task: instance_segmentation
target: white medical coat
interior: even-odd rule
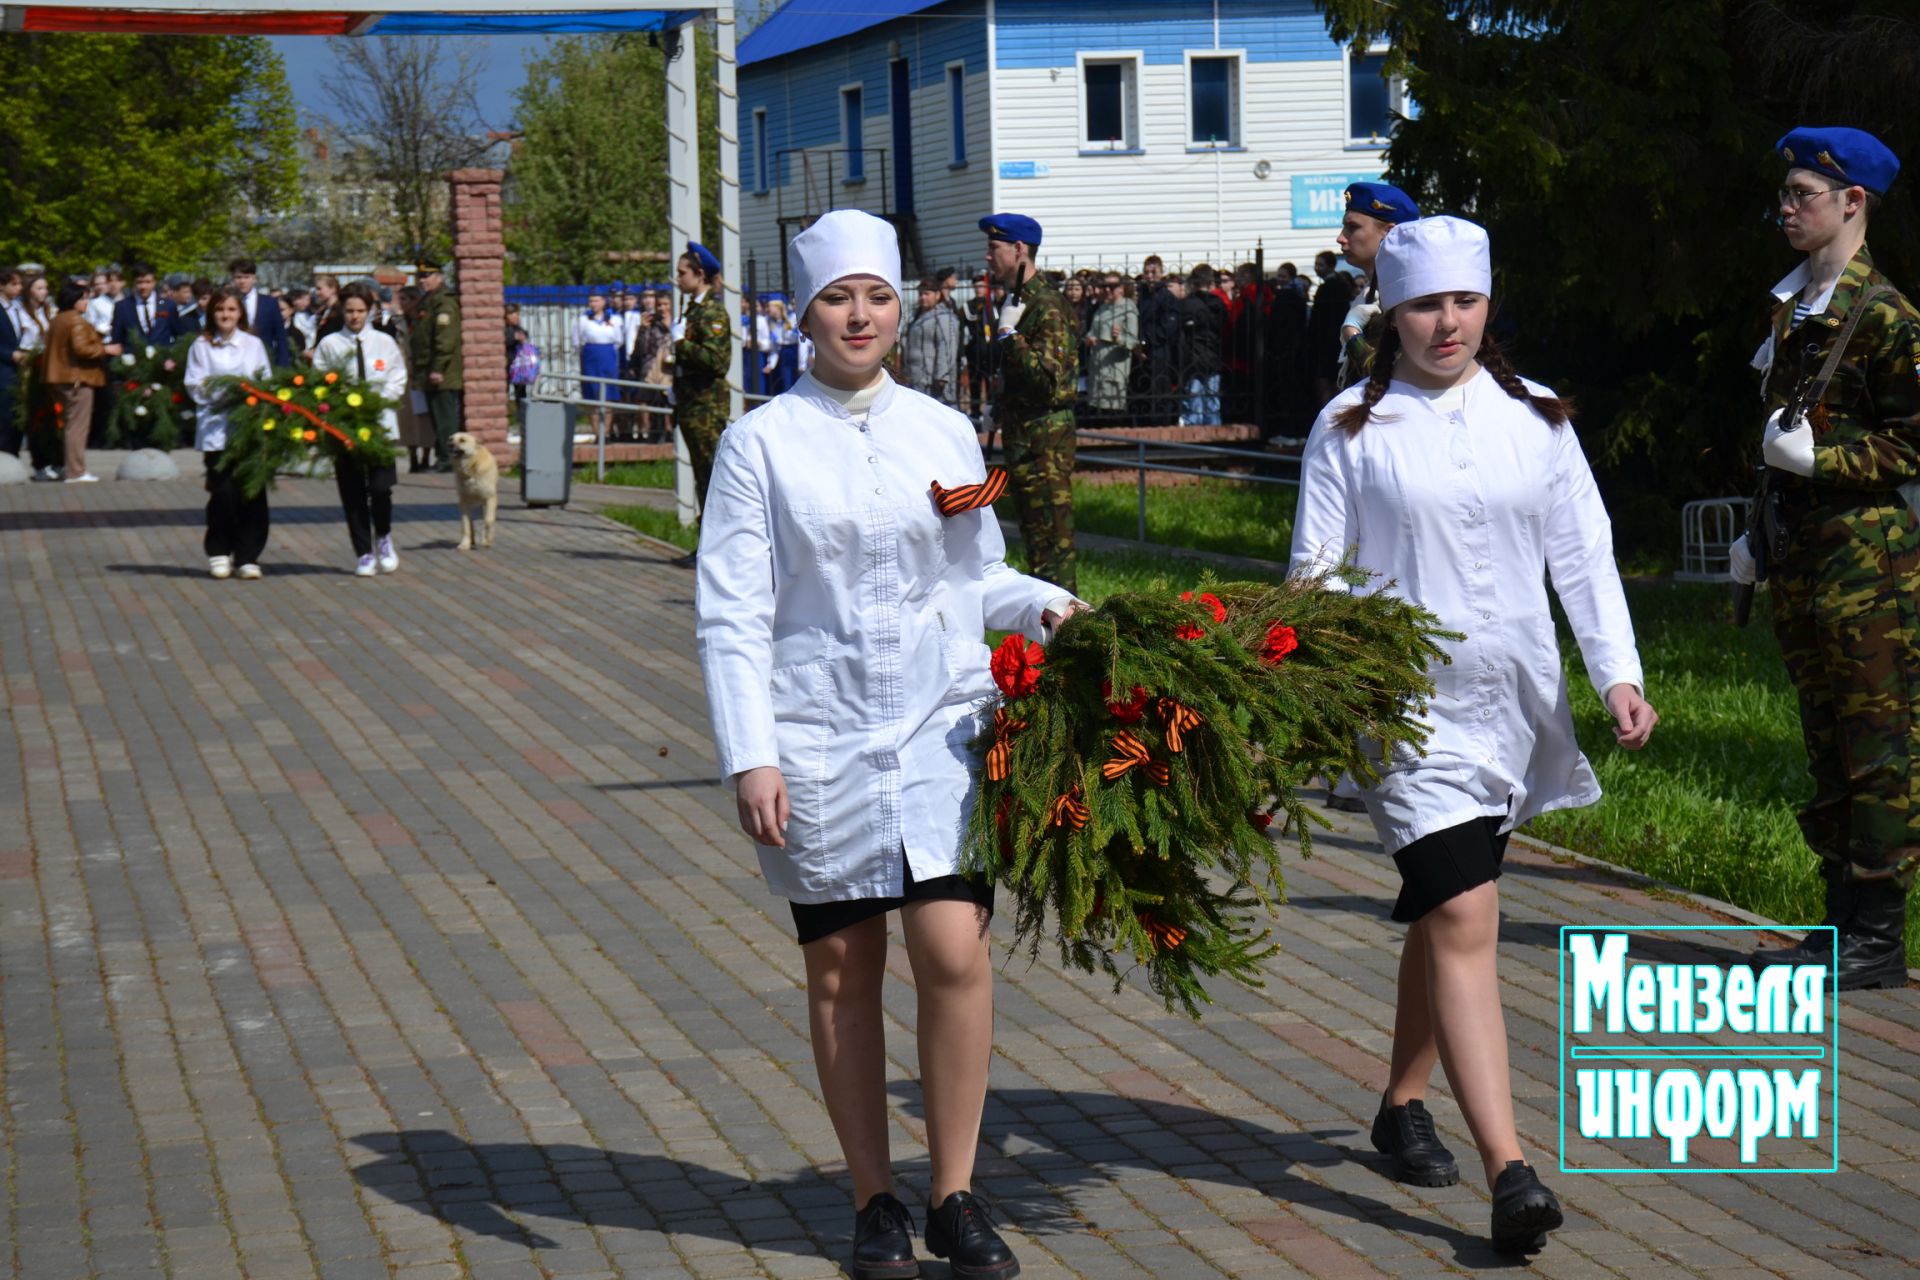
[[[1360,590],[1388,591],[1426,608],[1466,639],[1445,646],[1453,661],[1429,670],[1437,688],[1424,721],[1431,731],[1424,754],[1398,747],[1364,798],[1382,842],[1390,854],[1424,836],[1484,815],[1505,815],[1505,830],[1544,812],[1597,802],[1601,790],[1575,739],[1565,679],[1547,598],[1547,576],[1568,618],[1597,693],[1623,682],[1642,688],[1642,671],[1612,548],[1611,525],[1572,427],[1554,427],[1482,372],[1466,385],[1460,407],[1443,413],[1415,388],[1395,380],[1357,435],[1332,425],[1335,413],[1361,399],[1365,384],[1345,390],[1322,410],[1306,446],[1292,552],[1293,567],[1312,571],[1332,565],[1351,547],[1356,565],[1380,575]]]
[[[955,873],[978,763],[967,744],[981,728],[980,709],[995,694],[983,632],[989,627],[1041,638],[1042,612],[1067,593],[1006,566],[1001,532],[989,508],[942,518],[929,493],[933,481],[949,488],[983,481],[986,470],[973,425],[962,415],[888,379],[862,426],[809,376],[727,428],[720,439],[703,516],[698,560],[697,639],[723,779],[757,767],[779,766],[788,788],[792,813],[783,848],[758,847],[764,876],[774,893],[800,903],[901,895],[902,851],[916,881]]]

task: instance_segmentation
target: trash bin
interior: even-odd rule
[[[524,403],[521,430],[521,497],[528,507],[566,506],[570,496],[574,429],[576,409],[575,405],[529,399]]]

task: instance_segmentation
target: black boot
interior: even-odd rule
[[[1857,884],[1850,878],[1848,865],[1821,857],[1817,868],[1825,886],[1825,914],[1820,927],[1831,927],[1845,931],[1854,913]],[[1756,950],[1749,959],[1749,966],[1756,968],[1775,965],[1831,964],[1833,959],[1832,936],[1822,932],[1810,932],[1800,942],[1787,947]]]
[[[1433,1119],[1420,1100],[1414,1099],[1404,1105],[1389,1108],[1383,1105],[1372,1126],[1371,1139],[1375,1149],[1391,1158],[1391,1175],[1395,1180],[1417,1186],[1440,1187],[1455,1185],[1459,1180],[1459,1168],[1454,1156],[1438,1139]]]
[[[881,1193],[871,1198],[867,1205],[856,1213],[852,1259],[849,1270],[853,1280],[907,1280],[920,1274],[912,1245],[913,1224],[907,1208],[891,1194]]]
[[[1843,991],[1906,986],[1908,981],[1904,945],[1907,891],[1896,879],[1888,877],[1854,881],[1855,904],[1852,919],[1840,932],[1839,947],[1838,988]]]
[[[1495,1249],[1511,1252],[1535,1252],[1545,1247],[1545,1233],[1561,1226],[1564,1220],[1561,1206],[1552,1192],[1540,1183],[1531,1166],[1522,1161],[1509,1161],[1496,1179],[1493,1190],[1490,1235]]]
[[[951,1274],[958,1280],[1007,1280],[1020,1274],[1020,1265],[1010,1249],[991,1224],[986,1205],[969,1191],[953,1192],[938,1208],[930,1208],[925,1239],[930,1253],[950,1261]]]

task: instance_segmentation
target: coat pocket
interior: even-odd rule
[[[770,699],[775,719],[775,734],[781,772],[787,786],[791,814],[786,838],[789,852],[818,849],[822,842],[830,770],[831,708],[834,682],[828,661],[820,661],[774,669],[769,678]]]

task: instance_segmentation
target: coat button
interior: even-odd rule
[[[874,491],[876,495],[884,495],[884,486],[876,486]]]

